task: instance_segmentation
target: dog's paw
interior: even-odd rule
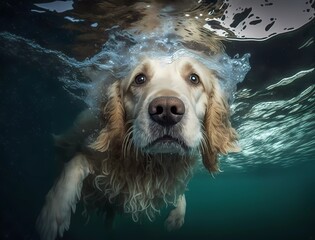
[[[165,226],[167,230],[167,231],[171,231],[179,229],[184,223],[185,213],[183,213],[180,209],[176,208],[172,210],[169,215],[165,222]]]
[[[58,234],[61,238],[63,235],[64,231],[69,229],[71,214],[71,207],[69,206],[61,206],[59,202],[53,201],[48,201],[42,209],[37,219],[36,223],[36,227],[39,234],[41,240],[54,240],[56,239]]]
[[[42,240],[55,240],[58,234],[62,238],[64,231],[69,229],[71,217],[71,212],[75,213],[76,205],[80,198],[82,185],[85,178],[89,173],[89,167],[88,163],[82,155],[78,155],[67,163],[65,165],[63,172],[54,186],[48,193],[46,197],[46,202],[40,213],[36,223],[36,227],[40,236]]]

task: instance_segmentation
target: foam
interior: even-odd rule
[[[113,79],[121,79],[129,75],[132,70],[143,58],[147,57],[157,59],[163,59],[164,62],[170,63],[181,57],[191,57],[201,62],[209,68],[215,71],[220,81],[222,87],[230,103],[233,102],[237,84],[243,81],[250,68],[249,60],[250,54],[244,54],[241,58],[238,54],[231,58],[225,53],[216,55],[212,55],[210,49],[201,53],[189,48],[185,47],[181,39],[173,35],[169,35],[165,34],[164,36],[159,35],[154,32],[148,36],[139,34],[134,36],[129,32],[112,29],[108,40],[104,45],[102,51],[89,60],[91,64],[95,66],[98,70],[104,71],[103,80],[105,84]]]

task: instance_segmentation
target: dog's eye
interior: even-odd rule
[[[145,83],[147,79],[147,77],[145,75],[141,73],[142,74],[139,74],[135,77],[134,82],[136,85],[140,85]]]
[[[198,75],[194,73],[190,75],[189,78],[190,82],[194,84],[199,84],[200,80]]]

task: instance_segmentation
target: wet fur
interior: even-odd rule
[[[216,78],[212,78],[211,87],[207,91],[207,102],[205,108],[205,113],[202,123],[202,139],[198,147],[187,155],[165,154],[148,154],[143,152],[132,143],[133,126],[132,121],[126,119],[126,115],[122,92],[121,81],[115,82],[108,88],[106,102],[102,103],[98,117],[94,117],[95,112],[85,111],[76,121],[75,126],[63,135],[56,137],[56,147],[61,150],[61,157],[73,158],[66,166],[72,165],[77,173],[77,178],[70,176],[65,172],[47,196],[45,205],[37,222],[37,227],[42,239],[55,239],[58,231],[61,237],[64,231],[69,228],[71,211],[75,211],[75,206],[81,195],[81,184],[79,178],[83,181],[82,195],[87,210],[96,209],[106,213],[108,218],[112,220],[115,212],[121,212],[130,213],[134,221],[138,221],[140,217],[145,216],[152,220],[163,205],[168,204],[185,206],[184,193],[188,182],[198,159],[201,158],[204,166],[210,172],[218,171],[218,154],[225,154],[232,151],[238,151],[236,131],[232,128],[229,119],[229,107]],[[171,214],[167,221],[171,228],[179,228],[183,223],[185,209],[179,209]],[[67,216],[55,217],[60,210],[58,205],[64,205],[63,210]],[[63,176],[70,177],[68,183],[79,181],[72,187],[63,181]],[[180,217],[176,220],[179,224],[174,224],[176,215]]]

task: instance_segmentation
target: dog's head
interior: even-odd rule
[[[235,131],[231,126],[229,119],[229,108],[215,73],[200,62],[190,57],[182,57],[170,62],[163,58],[155,59],[144,59],[133,71],[128,77],[111,85],[108,91],[108,100],[103,109],[104,126],[97,139],[91,146],[95,149],[101,151],[107,151],[111,143],[115,142],[122,146],[122,153],[128,152],[131,148],[149,155],[162,154],[169,154],[188,155],[197,151],[201,153],[204,165],[210,171],[217,171],[217,154],[225,154],[232,151],[237,151],[238,147],[236,143],[237,135]]]

